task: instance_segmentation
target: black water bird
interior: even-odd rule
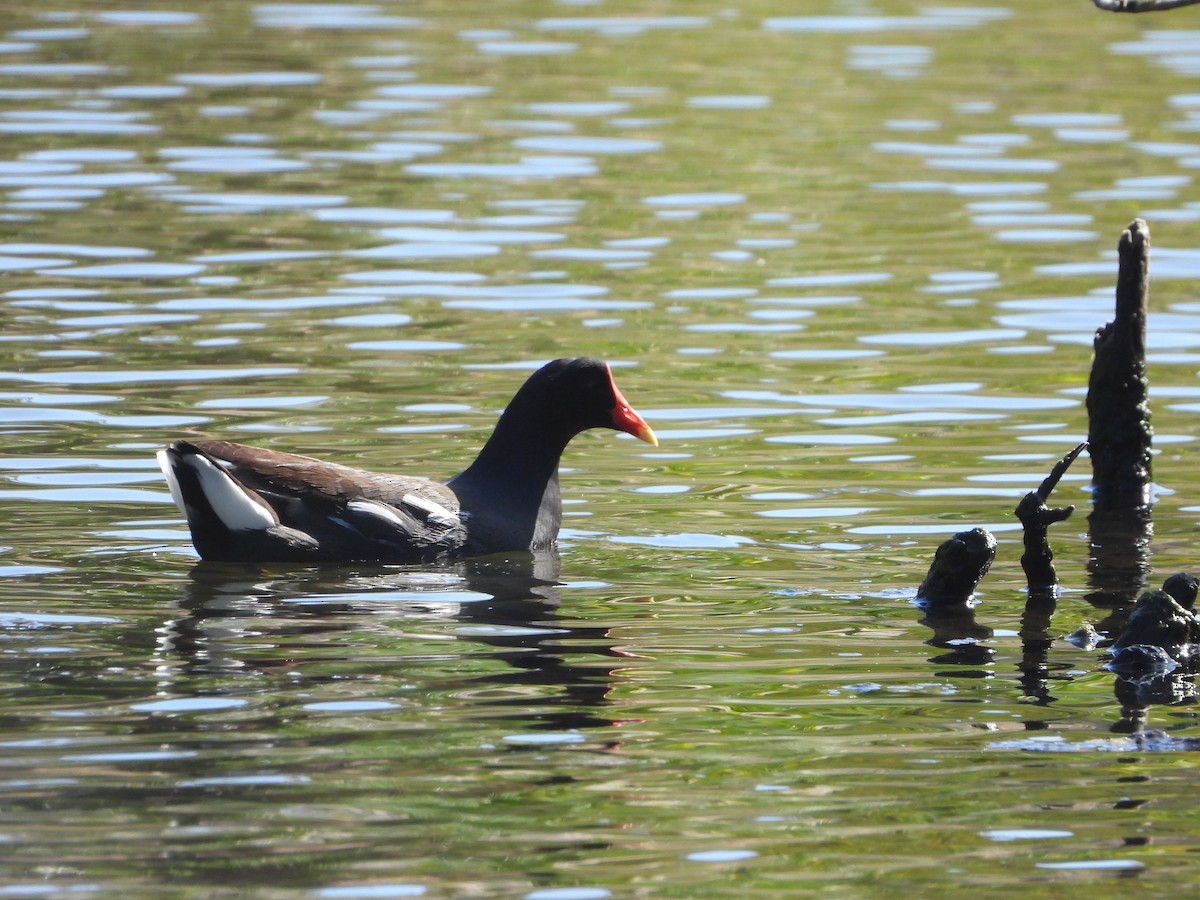
[[[562,510],[558,477],[559,458],[572,438],[590,428],[611,428],[657,446],[654,432],[619,392],[608,363],[587,358],[553,360],[530,376],[502,413],[488,441],[469,468],[444,483],[361,470],[298,455],[217,440],[177,441],[157,454],[173,498],[186,517],[195,548],[203,559],[230,562],[413,562],[507,551],[539,550],[553,546],[561,524]]]

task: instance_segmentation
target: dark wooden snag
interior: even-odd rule
[[[994,649],[981,642],[991,637],[991,629],[976,623],[975,616],[975,590],[994,560],[997,544],[996,538],[986,529],[975,528],[954,535],[939,546],[925,578],[918,590],[915,603],[924,613],[919,622],[933,630],[933,636],[924,643],[948,651],[930,658],[933,663],[977,666],[990,663],[994,657]],[[953,673],[958,676],[987,677],[985,672],[969,672],[961,670]]]
[[[1119,262],[1115,319],[1095,333],[1094,356],[1087,397],[1089,451],[1093,470],[1093,510],[1088,518],[1092,545],[1089,564],[1094,592],[1088,598],[1099,607],[1128,607],[1144,587],[1149,569],[1149,542],[1151,534],[1152,436],[1145,358],[1145,340],[1149,290],[1148,283],[1150,238],[1145,221],[1136,218],[1121,236],[1118,247]]]
[[[1029,603],[1055,603],[1059,590],[1057,576],[1053,563],[1053,554],[1048,543],[1048,530],[1051,525],[1066,519],[1074,512],[1075,506],[1052,508],[1047,505],[1050,495],[1072,463],[1088,445],[1083,441],[1059,461],[1037,489],[1026,494],[1014,512],[1024,528],[1024,552],[1021,558],[1021,564],[1027,578]]]
[[[1050,675],[1048,657],[1053,638],[1050,632],[1050,625],[1059,594],[1059,585],[1048,540],[1048,529],[1053,524],[1067,519],[1074,511],[1074,506],[1055,508],[1047,506],[1050,495],[1070,466],[1088,444],[1084,442],[1079,444],[1057,463],[1037,489],[1026,494],[1014,512],[1024,528],[1024,552],[1020,560],[1028,582],[1027,601],[1021,621],[1022,658],[1018,666],[1021,673],[1021,685],[1026,696],[1044,704],[1054,700],[1049,691]]]
[[[1096,507],[1127,509],[1150,504],[1152,434],[1145,367],[1145,342],[1148,295],[1149,234],[1146,224],[1138,218],[1123,233],[1118,246],[1119,262],[1114,320],[1097,331],[1094,341],[1094,356],[1087,397],[1089,451],[1092,461]]]

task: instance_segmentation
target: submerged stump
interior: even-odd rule
[[[1116,289],[1115,318],[1095,333],[1094,356],[1087,396],[1089,454],[1092,461],[1096,508],[1125,508],[1144,506],[1150,504],[1152,433],[1145,366],[1145,340],[1149,290],[1148,275],[1150,239],[1146,223],[1137,218],[1122,235],[1118,246],[1119,268]]]
[[[1149,291],[1149,230],[1144,220],[1136,219],[1127,227],[1118,244],[1119,266],[1116,288],[1115,319],[1096,332],[1094,343],[1094,357],[1087,394],[1088,444],[1093,470],[1093,510],[1089,517],[1092,550],[1090,565],[1095,592],[1089,598],[1099,606],[1122,607],[1130,605],[1144,586],[1149,567],[1149,542],[1151,534],[1152,438],[1145,355],[1145,341]]]
[[[975,590],[994,560],[997,546],[996,538],[987,530],[978,527],[955,534],[939,546],[925,578],[918,588],[916,602],[923,608],[969,605],[973,603]]]
[[[979,642],[992,637],[991,629],[977,624],[974,611],[975,590],[993,562],[997,546],[996,538],[987,530],[979,527],[953,535],[939,546],[925,578],[919,588],[914,602],[924,612],[920,622],[932,630],[934,635],[925,643],[948,652],[931,658],[931,662],[964,665],[984,665],[992,661],[995,650]]]
[[[1165,580],[1161,590],[1145,592],[1138,600],[1123,631],[1111,645],[1109,669],[1115,673],[1114,694],[1121,706],[1121,718],[1111,727],[1112,731],[1122,733],[1145,733],[1149,719],[1149,708],[1156,704],[1174,705],[1194,702],[1197,692],[1195,677],[1200,659],[1200,620],[1194,612],[1198,586],[1196,577],[1188,573],[1178,573]]]

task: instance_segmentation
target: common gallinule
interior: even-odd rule
[[[197,552],[206,560],[254,562],[406,562],[552,547],[558,534],[562,513],[558,477],[559,458],[570,440],[584,430],[601,427],[619,430],[657,446],[655,434],[617,389],[609,365],[594,358],[555,359],[531,375],[502,413],[488,441],[468,469],[444,483],[365,471],[302,456],[222,441],[177,441],[157,454],[173,498],[186,517]]]

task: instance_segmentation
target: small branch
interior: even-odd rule
[[[1035,492],[1041,504],[1046,504],[1052,492],[1070,466],[1082,451],[1089,445],[1084,441],[1079,444],[1055,465],[1047,477],[1040,485]],[[1071,513],[1066,512],[1067,513],[1056,517],[1050,521],[1059,521]]]
[[[1027,577],[1030,603],[1053,601],[1057,593],[1057,577],[1053,564],[1053,556],[1048,541],[1048,530],[1051,525],[1066,519],[1074,512],[1074,506],[1052,508],[1047,505],[1050,495],[1072,463],[1087,446],[1087,442],[1082,442],[1055,465],[1051,472],[1036,490],[1027,493],[1014,512],[1024,527],[1024,554],[1020,560]]]
[[[1048,540],[1048,530],[1051,525],[1067,519],[1074,510],[1074,506],[1054,508],[1048,506],[1050,495],[1072,463],[1087,446],[1087,442],[1081,442],[1059,461],[1037,489],[1026,494],[1014,512],[1024,528],[1024,553],[1020,560],[1028,582],[1028,594],[1021,622],[1022,659],[1018,665],[1024,694],[1042,704],[1051,702],[1048,655],[1053,640],[1049,630],[1059,593],[1058,581]]]

